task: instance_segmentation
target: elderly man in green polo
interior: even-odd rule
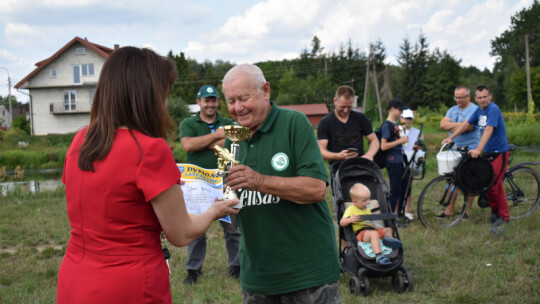
[[[223,91],[231,117],[241,125],[251,129],[248,139],[239,142],[239,164],[230,169],[226,181],[231,188],[238,191],[242,206],[237,218],[242,238],[240,246],[241,280],[245,303],[279,303],[286,301],[309,303],[339,303],[338,284],[340,268],[333,221],[325,198],[328,176],[313,130],[306,116],[299,112],[278,108],[270,99],[270,85],[265,79],[261,70],[255,65],[246,64],[233,67],[223,78]],[[225,143],[226,147],[230,145],[228,138]]]
[[[180,128],[180,137],[182,146],[187,153],[187,162],[206,169],[216,168],[217,164],[217,157],[212,149],[215,145],[222,146],[225,138],[223,126],[228,125],[232,125],[234,121],[229,118],[221,116],[217,112],[220,100],[217,90],[211,85],[204,85],[199,90],[197,96],[197,103],[201,110],[195,115],[182,121]],[[240,234],[237,228],[235,215],[231,215],[231,223],[219,221],[223,229],[226,246],[228,253],[228,274],[234,278],[239,278],[240,272],[238,253],[240,238]],[[199,276],[202,275],[202,268],[206,254],[206,235],[204,235],[192,242],[188,246],[187,275],[184,281],[185,284],[191,284],[196,283]]]

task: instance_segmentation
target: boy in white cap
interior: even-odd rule
[[[410,109],[404,109],[402,114],[400,116],[400,120],[401,124],[400,127],[400,132],[403,132],[403,136],[408,136],[414,120],[414,112]],[[414,219],[413,215],[410,211],[410,207],[412,198],[412,178],[409,185],[409,188],[405,205],[404,210],[405,221],[408,222],[412,221]],[[409,157],[412,155],[406,155]],[[405,146],[406,144],[402,144]]]

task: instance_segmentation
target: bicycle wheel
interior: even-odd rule
[[[503,183],[504,189],[506,195],[511,219],[518,219],[526,217],[533,213],[540,203],[540,176],[536,171],[529,167],[523,167],[517,167],[506,173]]]
[[[428,183],[421,192],[418,202],[417,210],[418,216],[423,225],[428,228],[439,229],[448,228],[458,223],[463,217],[466,211],[467,201],[462,191],[457,188],[451,176],[439,176]],[[451,206],[450,211],[453,215],[449,215],[442,217],[439,216],[444,213],[448,206]],[[454,201],[452,208],[452,197]]]

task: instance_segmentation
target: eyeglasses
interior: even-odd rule
[[[464,96],[454,96],[454,99],[455,101],[464,99],[468,97],[470,95],[466,95]]]
[[[210,130],[211,134],[212,133],[216,130],[215,129],[213,124],[209,124],[208,126]]]

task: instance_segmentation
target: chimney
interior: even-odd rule
[[[119,45],[118,44],[114,44],[114,50],[118,50],[119,49]]]

